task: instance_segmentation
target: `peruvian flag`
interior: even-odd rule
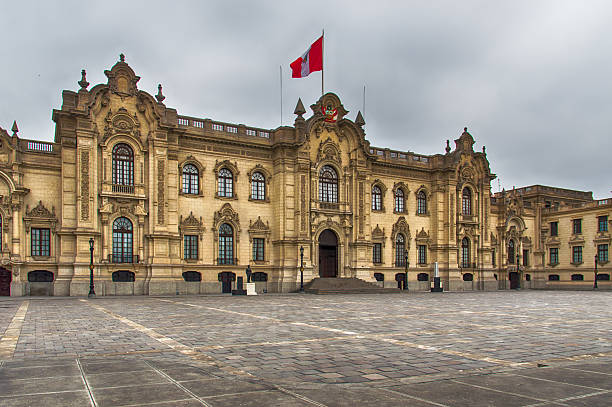
[[[292,71],[292,78],[300,78],[308,76],[311,72],[320,71],[323,69],[323,36],[322,36],[314,42],[305,53],[290,64]]]

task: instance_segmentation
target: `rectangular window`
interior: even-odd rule
[[[599,244],[597,250],[598,262],[603,263],[608,262],[608,244]]]
[[[582,262],[582,246],[573,246],[572,251],[572,263],[577,264],[581,264]]]
[[[50,229],[31,228],[31,256],[50,256]]]
[[[264,238],[253,238],[253,261],[264,261]]]
[[[559,263],[559,249],[557,248],[550,248],[549,251],[549,261],[551,265],[555,265]]]
[[[378,264],[382,263],[382,244],[380,243],[374,243],[373,248],[373,263]]]
[[[582,232],[581,223],[581,219],[574,219],[573,222],[573,234],[581,234]]]
[[[523,252],[523,266],[527,267],[528,265],[529,267],[529,250],[524,249]]]
[[[550,222],[550,236],[558,236],[558,222]]]
[[[495,267],[496,267],[496,250],[494,249],[492,249],[492,266]]]
[[[198,235],[184,235],[184,259],[189,260],[197,260],[198,256]]]
[[[427,246],[425,245],[418,245],[418,264],[426,264],[427,262],[427,251],[426,253]]]
[[[607,215],[605,216],[599,216],[598,219],[598,232],[607,232],[608,230],[608,217]]]

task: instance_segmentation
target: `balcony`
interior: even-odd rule
[[[112,191],[113,193],[134,194],[135,190],[135,189],[134,185],[128,185],[112,184]]]
[[[238,265],[238,259],[236,258],[217,258],[217,265]]]
[[[109,254],[108,259],[109,263],[122,264],[132,264],[139,263],[139,255],[123,254],[117,255],[113,254]]]

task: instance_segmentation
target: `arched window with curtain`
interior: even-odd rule
[[[334,168],[328,165],[322,167],[320,172],[319,187],[320,191],[319,197],[321,202],[338,203],[338,176]]]
[[[231,225],[224,223],[219,228],[219,249],[218,264],[234,264],[234,258],[233,235],[233,229]]]
[[[192,164],[187,164],[183,166],[182,177],[182,183],[183,193],[188,194],[199,194],[199,172],[196,166]]]
[[[117,143],[112,150],[112,183],[116,185],[121,185],[130,186],[134,185],[134,156],[132,148],[128,145],[124,143]]]
[[[465,187],[462,192],[462,214],[465,215],[472,215],[472,197],[471,190],[467,187]]]
[[[112,259],[114,263],[133,263],[133,228],[132,223],[127,217],[118,217],[113,223],[113,236]]]
[[[374,186],[372,189],[372,210],[380,211],[382,208],[382,192],[379,186]]]
[[[465,236],[462,240],[461,247],[461,266],[464,268],[469,268],[470,266],[470,240],[466,237]]]
[[[401,267],[405,266],[405,252],[406,246],[404,234],[398,233],[396,237],[396,257],[395,261],[396,267]]]
[[[399,213],[403,213],[404,212],[405,204],[405,196],[404,192],[402,188],[398,188],[395,192],[395,196],[394,198],[395,202],[394,207],[395,212]]]
[[[426,195],[424,191],[419,191],[417,195],[417,214],[426,214],[427,212],[427,200]]]
[[[508,243],[508,264],[514,264],[515,260],[515,245],[514,240],[510,239]]]
[[[233,175],[231,171],[227,168],[223,168],[219,171],[218,180],[218,197],[233,197]]]
[[[265,200],[265,179],[264,175],[260,172],[256,172],[252,174],[251,181],[251,198],[254,200]]]

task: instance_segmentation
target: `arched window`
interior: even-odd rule
[[[182,275],[184,279],[184,281],[189,282],[201,282],[202,278],[201,273],[194,271],[186,271],[188,272],[183,272]]]
[[[383,282],[384,280],[384,274],[382,273],[374,273],[374,276],[375,280],[379,282]]]
[[[515,256],[515,245],[514,240],[510,239],[508,243],[508,264],[514,264]]]
[[[265,200],[265,178],[263,174],[259,172],[254,172],[251,178],[252,183],[251,184],[251,196],[253,200]]]
[[[338,203],[338,177],[336,171],[330,165],[326,165],[321,168],[320,174],[320,201],[325,202]]]
[[[461,264],[463,268],[467,268],[470,267],[470,243],[469,238],[465,237],[462,239],[461,248]]]
[[[405,239],[403,235],[399,233],[396,237],[396,260],[395,262],[397,267],[401,267],[405,266]]]
[[[467,282],[473,281],[473,274],[471,273],[466,273],[462,275],[463,281],[469,281]]]
[[[429,281],[429,274],[427,273],[419,273],[417,276],[417,280],[420,281]]]
[[[119,143],[114,146],[112,153],[112,183],[116,185],[134,185],[134,156],[132,148],[128,145],[124,143]]]
[[[471,197],[471,193],[470,188],[466,187],[463,189],[462,196],[462,214],[465,215],[471,215],[472,213]]]
[[[234,264],[233,236],[233,228],[229,224],[225,223],[219,227],[219,255],[218,264]]]
[[[380,188],[381,187],[375,186],[372,189],[372,210],[380,211],[382,208],[382,192]]]
[[[133,263],[133,258],[132,254],[133,246],[133,228],[132,223],[128,218],[120,217],[113,222],[113,235],[112,262],[117,263]]]
[[[184,178],[182,179],[183,193],[188,194],[199,194],[199,174],[198,170],[196,166],[192,164],[187,164],[183,166],[182,177]]]
[[[254,272],[252,275],[252,281],[255,282],[266,282],[268,281],[268,277],[267,273],[263,272]]]
[[[395,212],[399,213],[403,213],[404,211],[405,206],[404,191],[400,188],[398,188],[395,192],[395,204],[394,208]]]
[[[218,197],[233,197],[233,175],[231,171],[226,168],[222,168],[219,172],[218,181]]]
[[[427,212],[427,200],[426,195],[424,191],[420,191],[417,195],[417,214],[426,214]]]

